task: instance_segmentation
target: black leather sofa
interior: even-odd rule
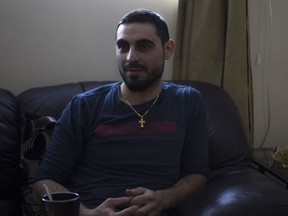
[[[208,184],[202,189],[195,193],[181,204],[175,211],[174,216],[280,216],[288,216],[288,190],[272,179],[262,174],[252,167],[250,155],[251,151],[245,135],[237,108],[229,96],[221,88],[207,83],[196,81],[173,81],[181,84],[193,86],[201,92],[207,105],[208,110],[209,132],[210,174]],[[90,82],[73,83],[28,89],[17,96],[6,90],[0,89],[0,212],[0,216],[13,216],[28,215],[27,208],[25,212],[25,198],[27,191],[27,178],[24,177],[30,169],[29,177],[35,168],[28,164],[25,173],[20,166],[20,152],[23,139],[27,113],[43,116],[51,116],[57,119],[70,99],[77,94],[108,82],[100,81]]]

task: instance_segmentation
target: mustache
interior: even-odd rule
[[[136,62],[128,62],[124,64],[124,70],[127,70],[131,68],[137,68],[145,70],[147,70],[147,67],[143,64]]]

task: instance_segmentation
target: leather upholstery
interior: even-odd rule
[[[207,107],[208,115],[209,144],[210,170],[214,170],[222,167],[234,165],[246,165],[250,164],[250,151],[249,146],[237,107],[227,93],[217,86],[202,82],[190,81],[178,81],[179,84],[190,85],[199,90],[204,98]]]
[[[192,86],[199,90],[202,94],[208,110],[209,142],[209,153],[210,167],[211,171],[208,184],[203,188],[195,193],[179,206],[173,216],[239,216],[253,216],[266,216],[270,215],[277,216],[288,215],[288,190],[269,178],[260,173],[251,167],[250,148],[246,138],[238,110],[232,100],[225,91],[218,87],[207,83],[195,81],[175,81],[173,82]],[[1,179],[0,192],[14,189],[19,191],[19,185],[16,179],[19,174],[18,169],[20,143],[23,136],[19,131],[23,131],[25,113],[29,113],[52,116],[57,119],[71,98],[76,94],[110,82],[111,81],[96,81],[88,82],[74,83],[28,89],[16,97],[4,90],[0,90],[0,160],[1,164],[0,177],[5,176],[5,179]],[[4,202],[4,198],[7,202],[8,197],[1,197],[0,204],[0,211],[2,216]],[[13,192],[13,198],[19,198],[18,194]],[[19,214],[4,214],[3,215],[15,215],[19,216]]]
[[[19,167],[20,151],[20,140],[18,114],[18,109],[16,99],[12,93],[6,90],[0,89],[0,216],[16,215],[20,215],[21,206],[20,185],[20,171]]]

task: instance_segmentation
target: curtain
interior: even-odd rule
[[[174,80],[199,80],[214,84],[223,88],[232,98],[238,107],[245,129],[249,143],[253,145],[252,85],[249,55],[247,8],[247,0],[179,0],[176,39],[176,47],[174,56],[173,77]]]

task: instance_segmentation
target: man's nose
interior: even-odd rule
[[[138,61],[139,59],[139,57],[136,49],[135,51],[135,48],[131,47],[128,53],[127,54],[127,58],[126,56],[127,60],[128,61],[133,62],[134,61]]]

